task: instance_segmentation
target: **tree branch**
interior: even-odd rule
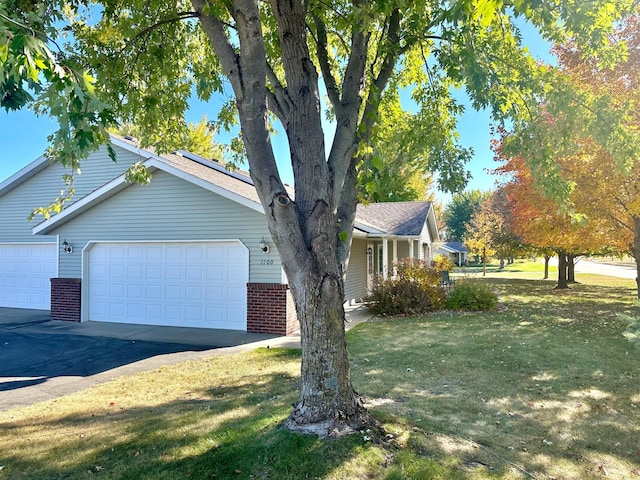
[[[329,99],[337,115],[342,113],[341,111],[340,92],[336,80],[332,74],[327,47],[328,43],[326,26],[318,14],[313,16],[317,34],[316,42],[316,51],[323,77]]]
[[[267,75],[267,79],[270,84],[272,89],[267,89],[268,109],[277,116],[284,125],[290,112],[292,107],[292,103],[285,89],[271,66],[267,61],[266,69]]]
[[[190,0],[193,6],[199,20],[212,45],[229,81],[230,81],[236,95],[242,94],[243,89],[240,74],[240,69],[239,56],[229,41],[225,32],[223,23],[217,18],[211,15],[206,14],[202,11],[208,3],[207,0]]]
[[[124,47],[120,49],[120,53],[127,51],[134,43],[141,39],[145,38],[150,35],[153,31],[164,25],[171,23],[178,22],[190,18],[199,18],[200,14],[197,12],[194,11],[190,12],[178,12],[175,17],[163,19],[145,28],[139,32],[131,39],[127,43]]]
[[[405,52],[411,47],[412,43],[407,43],[403,46],[399,45],[400,39],[399,35],[401,18],[399,10],[395,9],[390,16],[388,34],[383,48],[387,48],[382,65],[378,74],[374,79],[366,101],[364,114],[362,118],[361,136],[360,140],[366,142],[370,140],[372,130],[376,120],[380,97],[392,75],[397,61],[400,55]]]

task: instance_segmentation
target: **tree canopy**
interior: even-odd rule
[[[491,196],[491,192],[483,192],[474,188],[474,190],[466,191],[454,194],[451,201],[445,208],[443,214],[443,219],[446,226],[446,235],[448,240],[457,241],[461,241],[465,235],[467,230],[467,226],[474,214],[479,208],[482,202]]]
[[[514,173],[507,188],[511,193],[513,210],[526,239],[535,245],[577,253],[596,252],[603,249],[608,252],[629,252],[638,259],[640,255],[640,191],[637,186],[640,173],[637,150],[639,117],[638,97],[640,85],[640,11],[638,7],[620,22],[612,36],[615,41],[625,44],[629,50],[622,61],[614,66],[597,58],[583,58],[581,45],[571,41],[553,48],[565,83],[579,92],[568,105],[566,112],[550,108],[545,101],[531,108],[536,111],[528,123],[521,124],[522,131],[516,129],[504,138],[497,154],[506,162],[499,170]],[[553,172],[542,179],[536,172],[538,150],[513,148],[526,131],[531,139],[545,130],[549,149],[557,154]],[[621,122],[602,126],[611,116],[621,118]],[[608,105],[608,115],[595,106],[600,102]],[[570,114],[573,122],[567,127],[563,119]],[[606,141],[606,134],[615,131],[614,138]],[[546,225],[536,224],[545,217],[550,221]],[[562,186],[560,193],[549,187]],[[531,208],[538,212],[533,218]]]
[[[351,385],[344,333],[344,274],[348,265],[357,198],[358,172],[371,153],[386,104],[396,104],[400,92],[407,92],[415,105],[416,134],[429,139],[425,170],[438,173],[438,184],[449,190],[461,187],[467,154],[456,143],[455,120],[460,107],[452,97],[452,89],[464,87],[474,108],[488,108],[497,122],[511,119],[518,126],[530,116],[529,104],[553,89],[559,101],[570,93],[554,80],[553,72],[534,61],[523,44],[517,21],[532,23],[545,39],[561,44],[571,39],[582,46],[583,54],[611,63],[625,56],[625,45],[609,41],[615,20],[630,10],[633,0],[555,1],[546,2],[519,0],[507,3],[498,0],[406,1],[370,2],[366,1],[196,0],[57,0],[41,1],[7,0],[0,5],[0,105],[10,110],[30,105],[59,119],[61,129],[51,138],[55,158],[73,167],[97,144],[106,140],[106,126],[127,121],[140,127],[142,145],[151,144],[161,151],[174,148],[185,127],[184,112],[193,93],[205,101],[218,93],[233,92],[217,119],[224,125],[239,121],[244,152],[292,293],[300,322],[303,354],[301,395],[287,423],[289,428],[326,434],[350,430],[372,421]],[[295,198],[289,197],[280,174],[270,137],[277,122],[286,133],[295,185]],[[620,118],[612,115],[607,140],[618,138]],[[553,170],[553,158],[545,157],[537,163]],[[328,137],[327,117],[336,130]]]

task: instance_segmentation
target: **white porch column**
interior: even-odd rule
[[[409,242],[409,256],[413,262],[414,258],[414,240],[410,239]]]
[[[383,278],[386,280],[388,277],[388,242],[387,238],[383,238],[382,241],[382,264]]]
[[[393,256],[393,277],[395,278],[397,275],[397,271],[396,264],[398,260],[397,251],[397,240],[395,237],[393,240],[393,252],[392,250]]]

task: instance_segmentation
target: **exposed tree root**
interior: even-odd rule
[[[331,438],[337,438],[368,429],[379,429],[379,423],[367,410],[363,405],[361,399],[357,396],[355,412],[348,415],[340,412],[333,418],[326,419],[319,421],[310,420],[308,413],[305,408],[298,405],[295,406],[293,411],[290,415],[283,423],[283,427],[291,431],[308,435],[317,435],[320,439]]]

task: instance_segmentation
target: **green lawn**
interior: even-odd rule
[[[443,313],[414,318],[376,320],[359,325],[348,333],[353,382],[385,429],[382,434],[367,431],[337,440],[323,441],[278,429],[296,397],[299,380],[299,351],[273,349],[182,364],[124,378],[56,400],[0,413],[0,479],[306,479],[539,479],[640,478],[640,353],[621,335],[625,327],[617,313],[637,314],[632,281],[581,275],[570,291],[554,291],[555,282],[536,279],[528,272],[492,272],[486,279],[499,293],[502,302],[499,312],[474,314]]]
[[[505,264],[504,268],[500,268],[499,262],[493,261],[486,266],[487,275],[503,275],[518,274],[519,277],[528,278],[527,274],[539,274],[541,279],[544,272],[544,262],[542,258],[537,261],[516,260],[513,264]],[[483,271],[483,265],[474,263],[467,266],[461,267],[457,267],[453,272],[458,276],[462,276],[469,275],[473,276],[482,275]],[[549,276],[557,275],[557,267],[549,265]]]

